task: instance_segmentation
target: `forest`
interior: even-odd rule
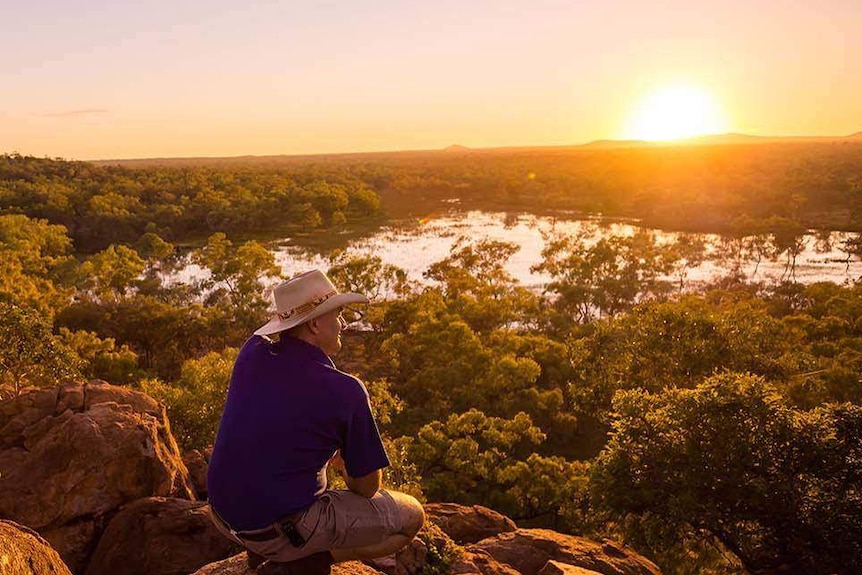
[[[553,277],[542,293],[526,289],[504,270],[518,245],[465,237],[418,282],[377,257],[351,257],[332,251],[327,272],[339,288],[373,296],[363,320],[345,334],[345,348],[334,362],[366,382],[392,463],[384,481],[428,501],[478,503],[499,510],[526,526],[546,526],[568,533],[623,539],[670,574],[862,573],[862,284],[758,282],[741,268],[696,287],[686,284],[686,270],[706,257],[792,259],[800,235],[809,229],[862,230],[862,145],[786,144],[780,145],[615,150],[469,151],[291,159],[208,161],[117,166],[0,155],[0,401],[30,386],[52,386],[69,379],[96,378],[146,391],[167,405],[172,427],[183,448],[205,450],[214,438],[234,357],[251,332],[269,318],[269,286],[283,274],[266,243],[289,233],[301,238],[366,232],[398,216],[431,216],[454,197],[462,208],[568,211],[632,217],[682,230],[723,232],[720,254],[684,235],[674,244],[661,244],[648,232],[590,242],[579,236],[550,241],[537,268]],[[186,260],[210,270],[209,278],[189,284],[165,281],[166,274]],[[847,258],[859,255],[857,234],[846,243]]]

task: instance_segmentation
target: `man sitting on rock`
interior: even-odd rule
[[[294,277],[273,290],[277,314],[245,343],[237,358],[210,463],[207,484],[213,520],[218,528],[248,549],[250,566],[261,572],[311,575],[330,572],[332,562],[380,557],[392,554],[409,543],[424,523],[424,509],[411,495],[380,489],[382,469],[390,465],[371,411],[367,390],[358,379],[336,369],[330,357],[341,349],[341,331],[347,326],[341,312],[350,304],[367,303],[365,295],[339,292],[322,272],[315,270]],[[344,477],[348,490],[327,490],[326,470],[329,464]]]

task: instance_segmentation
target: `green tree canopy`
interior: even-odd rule
[[[561,518],[565,511],[570,511],[575,492],[584,490],[588,465],[569,461],[559,457],[542,457],[534,453],[536,446],[545,439],[545,434],[533,424],[529,416],[522,412],[511,418],[489,417],[476,409],[428,424],[423,427],[409,444],[408,453],[423,480],[424,491],[430,500],[484,504],[517,519],[545,518],[546,524],[553,524]]]
[[[803,344],[803,333],[769,314],[765,306],[755,298],[716,306],[697,296],[687,296],[678,301],[639,305],[627,314],[595,323],[585,337],[570,340],[570,356],[575,372],[570,390],[575,403],[582,411],[601,414],[609,410],[614,393],[621,389],[640,389],[656,391],[671,387],[693,387],[714,373],[723,370],[746,371],[762,375],[774,381],[788,381],[792,376],[813,369],[816,363]]]
[[[166,404],[174,435],[183,449],[204,449],[214,441],[226,397],[233,365],[239,350],[235,348],[227,348],[220,352],[212,352],[198,359],[190,359],[183,364],[179,379],[173,385],[154,379],[142,381],[141,389]]]
[[[60,339],[53,335],[50,322],[36,311],[12,303],[0,301],[0,371],[0,399],[17,396],[23,388],[30,386],[47,387],[60,385],[79,377],[79,360],[75,355]]]
[[[600,503],[621,516],[655,517],[671,529],[666,533],[695,533],[714,538],[734,553],[749,571],[823,574],[858,573],[862,560],[862,453],[862,408],[852,404],[831,404],[808,412],[792,408],[776,389],[755,376],[728,373],[710,378],[693,389],[673,389],[654,394],[638,391],[619,392],[614,401],[614,435],[595,466],[591,485]],[[635,543],[643,548],[649,539],[643,537]]]
[[[49,314],[67,304],[73,292],[71,288],[71,271],[74,267],[74,259],[69,255],[72,245],[64,227],[50,224],[46,220],[31,219],[23,215],[0,215],[0,298],[36,308]]]

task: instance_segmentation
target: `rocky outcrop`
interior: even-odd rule
[[[126,575],[184,575],[210,563],[242,551],[241,547],[223,536],[211,522],[207,503],[176,499],[155,497],[141,499],[126,506],[111,520],[102,536],[86,570],[86,575],[113,575],[119,573]]]
[[[579,537],[564,535],[547,529],[519,529],[514,532],[501,534],[469,546],[466,549],[473,552],[484,551],[499,562],[507,564],[523,575],[537,575],[552,560],[560,563],[598,572],[605,575],[660,575],[660,571],[656,565],[625,546],[612,542],[599,543]]]
[[[204,566],[192,575],[255,575],[254,571],[248,569],[246,555],[244,552],[224,560]],[[348,562],[333,566],[332,575],[381,575],[380,572],[359,562]]]
[[[538,573],[538,575],[601,575],[595,571],[569,565],[552,560],[551,559]]]
[[[194,499],[188,475],[169,427],[163,406],[145,394],[100,382],[89,382],[33,391],[0,403],[0,515],[39,531],[60,554],[73,572],[80,573],[108,519],[123,505],[144,497],[161,496]]]
[[[207,472],[209,459],[213,450],[211,447],[203,452],[197,449],[189,451],[183,454],[183,460],[188,472],[191,483],[199,500],[206,500],[208,495],[207,488]]]
[[[0,573],[7,575],[71,575],[69,570],[55,550],[41,537],[35,532],[14,522],[4,520],[0,520]]]
[[[508,565],[501,563],[486,553],[473,551],[465,551],[461,559],[452,566],[451,575],[520,575],[515,569]]]
[[[418,575],[425,572],[445,572],[446,567],[456,562],[462,553],[456,544],[437,526],[432,523],[426,522],[419,534],[405,547],[392,556],[375,559],[367,562],[373,567],[387,575]]]
[[[195,494],[204,495],[207,454],[191,452],[186,458],[198,481],[194,488],[170,430],[163,406],[143,393],[98,382],[32,391],[0,404],[0,517],[14,521],[0,521],[0,573],[104,575],[118,573],[126,575],[253,575],[247,568],[246,555],[214,528],[204,503],[196,500]],[[425,506],[429,520],[418,538],[395,556],[366,565],[354,561],[334,566],[335,575],[417,575],[428,572],[464,575],[661,575],[656,566],[626,547],[612,542],[599,543],[542,529],[518,529],[512,520],[484,507],[440,503]],[[41,536],[18,524],[37,530]]]
[[[474,543],[501,533],[516,531],[517,526],[511,519],[493,510],[479,505],[467,506],[451,503],[432,503],[424,506],[428,520],[440,527],[452,540],[460,544]]]

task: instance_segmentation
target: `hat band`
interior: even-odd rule
[[[324,302],[338,293],[335,289],[308,302],[295,307],[284,312],[277,312],[277,316],[282,320],[286,320],[296,315],[307,313],[320,305]]]

